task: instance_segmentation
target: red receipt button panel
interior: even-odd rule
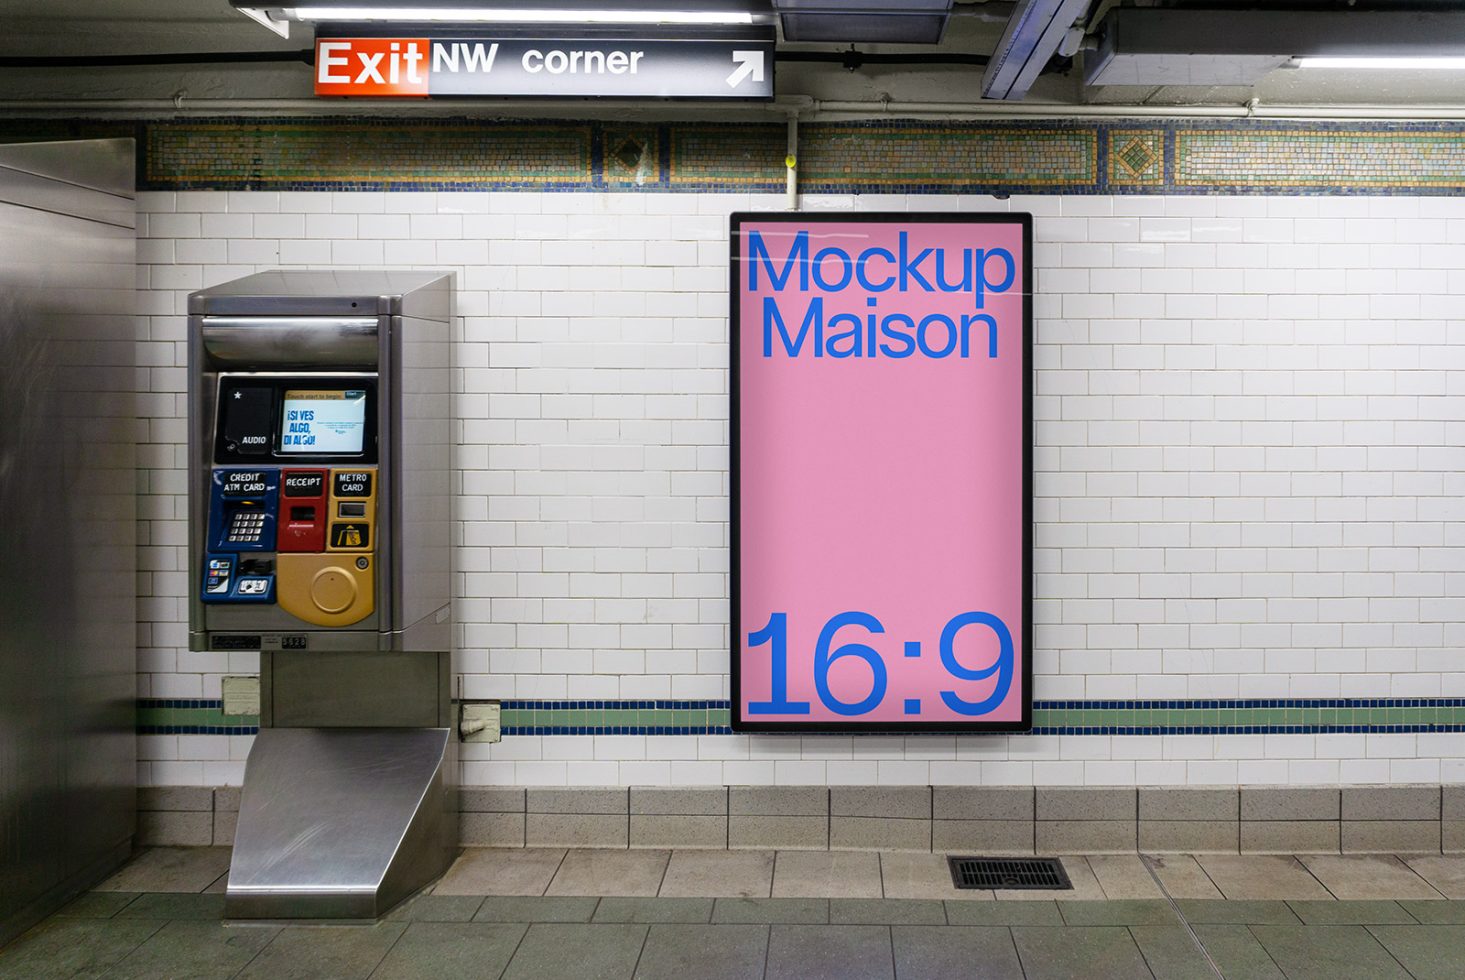
[[[282,552],[321,552],[325,550],[325,530],[327,523],[327,505],[328,489],[325,470],[285,470],[282,476],[277,551]]]

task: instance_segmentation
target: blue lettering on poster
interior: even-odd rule
[[[852,310],[839,303],[840,295],[853,285],[864,293],[944,293],[969,295],[972,311],[983,311],[989,296],[1007,293],[1017,282],[1017,261],[1008,249],[971,247],[954,250],[932,247],[912,250],[908,231],[900,231],[896,251],[875,246],[855,253],[830,245],[812,252],[808,229],[798,231],[782,260],[773,257],[760,230],[748,232],[747,288],[756,293],[764,282],[772,294],[762,296],[762,356],[827,358],[967,358],[975,356],[999,357],[997,320],[986,312],[928,313],[918,318],[904,311],[881,309],[878,296],[867,296],[863,309]],[[790,292],[801,294],[807,301],[801,314],[786,317],[780,298]]]

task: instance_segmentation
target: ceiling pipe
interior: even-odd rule
[[[1073,105],[989,102],[938,102],[883,100],[818,100],[796,97],[719,109],[716,116],[701,115],[701,119],[726,119],[733,113],[786,115],[797,105],[801,122],[830,118],[950,120],[1013,119],[1081,120],[1119,118],[1184,119],[1207,118],[1249,118],[1302,120],[1465,121],[1465,104],[1417,106],[1363,104],[1332,106],[1298,105],[1159,106],[1153,105]],[[561,118],[593,118],[610,112],[653,115],[660,120],[676,120],[664,104],[612,99],[593,102],[434,99],[407,104],[395,99],[360,99],[347,101],[319,99],[187,99],[176,105],[171,98],[88,100],[0,100],[0,112],[34,115],[95,113],[99,116],[126,115],[134,117],[236,115],[400,116],[405,114],[425,118],[455,116],[507,118],[549,114]],[[696,106],[677,107],[683,121],[696,121],[699,115]]]
[[[789,108],[787,115],[786,180],[786,209],[792,211],[799,210],[799,198],[797,168],[797,159],[799,147],[799,128],[800,110],[796,108]]]
[[[1142,105],[1129,104],[1079,105],[928,102],[815,100],[812,112],[830,115],[853,113],[891,118],[931,118],[954,119],[991,118],[1095,119],[1104,118],[1248,118],[1322,120],[1429,120],[1448,121],[1465,119],[1465,105],[1405,106],[1377,105],[1349,105],[1329,106],[1248,104],[1234,106]]]
[[[277,51],[152,53],[112,55],[40,56],[0,56],[0,68],[127,67],[136,67],[199,64],[223,64],[298,63],[308,65],[314,65],[315,53],[313,49]]]
[[[315,49],[301,49],[292,51],[208,52],[188,52],[148,54],[54,56],[0,56],[0,68],[133,67],[199,64],[297,63],[312,66],[315,61]],[[775,56],[778,62],[839,64],[851,72],[867,65],[948,65],[985,66],[990,59],[986,55],[946,52],[872,53],[858,50],[852,45],[848,50],[840,51],[781,50]]]

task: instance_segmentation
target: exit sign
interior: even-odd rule
[[[346,37],[317,37],[314,92],[321,96],[378,97],[615,98],[772,99],[774,44],[771,32],[754,36],[665,38],[589,37]]]

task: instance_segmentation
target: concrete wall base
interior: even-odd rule
[[[999,854],[1162,853],[1465,853],[1465,785],[1426,786],[1240,787],[823,787],[777,786],[562,788],[464,788],[459,792],[464,846],[959,851]],[[240,801],[238,787],[154,787],[139,790],[139,845],[231,846]]]

